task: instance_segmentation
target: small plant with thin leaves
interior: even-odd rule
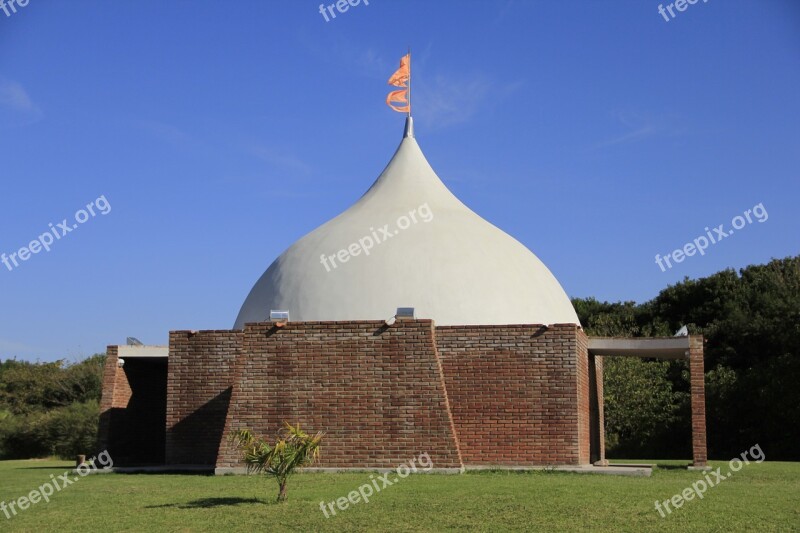
[[[320,456],[320,446],[324,435],[321,431],[311,436],[300,429],[300,425],[293,426],[286,422],[275,445],[271,446],[264,437],[259,437],[247,429],[241,429],[232,433],[231,439],[242,454],[242,460],[246,465],[248,473],[264,473],[275,477],[279,485],[278,502],[287,501],[287,480],[297,467],[309,466],[317,461]]]

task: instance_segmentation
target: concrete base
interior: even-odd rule
[[[574,466],[570,465],[558,466],[497,466],[487,465],[485,466],[467,466],[466,471],[548,471],[593,474],[620,475],[625,476],[650,477],[652,473],[652,469],[651,465],[613,465],[601,467],[592,465],[584,465]]]
[[[325,467],[312,467],[299,469],[298,471],[304,473],[380,473],[395,472],[397,468],[347,468]],[[418,468],[416,472],[412,472],[412,474],[460,474],[464,472],[464,469],[454,468],[433,468],[429,470]],[[245,475],[247,472],[245,467],[224,467],[214,469],[214,475]]]
[[[689,465],[686,470],[695,471],[710,471],[713,469],[709,466],[699,466]]]
[[[644,477],[650,477],[652,473],[652,465],[646,464],[615,464],[607,466],[584,465],[578,466],[565,465],[557,466],[514,466],[492,465],[474,465],[461,468],[433,468],[429,470],[418,468],[416,474],[443,474],[450,475],[481,471],[547,471]],[[245,467],[237,467],[215,468],[205,465],[159,465],[157,466],[123,467],[115,467],[103,469],[90,469],[89,474],[126,473],[205,473],[219,475],[244,475],[248,473]],[[305,473],[357,473],[374,472],[379,473],[396,472],[395,468],[347,468],[325,467],[312,467],[298,470]],[[689,470],[711,470],[710,467],[699,468],[690,466]],[[72,472],[78,473],[76,469]]]

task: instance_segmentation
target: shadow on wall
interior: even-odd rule
[[[106,424],[109,429],[110,441],[106,444],[108,452],[115,461],[115,466],[133,466],[163,464],[164,460],[166,415],[167,364],[166,359],[131,359],[125,362],[124,372],[131,391],[131,396],[125,408],[111,408],[101,414],[101,425]]]
[[[222,440],[233,388],[229,387],[179,422],[167,430],[166,443],[167,447],[166,464],[208,465],[213,467],[216,463],[220,444]]]

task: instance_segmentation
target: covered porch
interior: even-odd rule
[[[689,361],[691,412],[692,453],[692,463],[689,468],[707,469],[707,456],[706,433],[703,336],[698,335],[651,338],[620,338],[588,337],[588,348],[590,357],[605,357],[614,356],[665,359],[685,359]],[[605,445],[603,421],[603,393],[600,389],[597,394],[597,404],[599,424],[597,431],[603,453],[596,465],[603,466],[609,464],[605,459]]]

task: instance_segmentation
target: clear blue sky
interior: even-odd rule
[[[386,82],[409,44],[412,48],[416,135],[430,163],[452,191],[472,209],[522,242],[549,266],[570,296],[643,302],[674,282],[800,253],[800,1],[699,1],[668,22],[658,13],[659,1],[520,1],[370,0],[325,23],[317,1],[52,1],[32,0],[10,16],[0,13],[0,253],[12,254],[101,195],[112,206],[10,271],[0,263],[0,356],[47,360],[84,357],[133,335],[148,343],[166,343],[169,329],[230,329],[250,288],[271,262],[294,241],[350,206],[377,177],[400,141],[404,117],[385,106]],[[663,273],[653,258],[670,252],[761,202],[769,215]]]

